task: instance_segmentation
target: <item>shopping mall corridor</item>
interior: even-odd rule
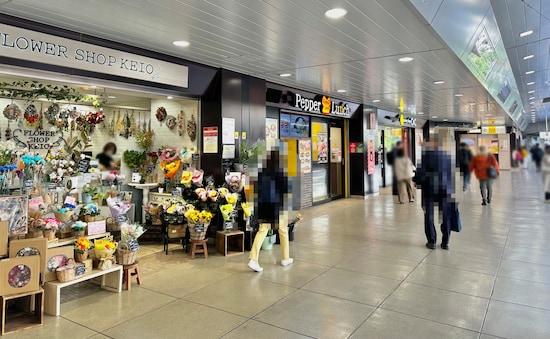
[[[504,172],[495,184],[494,202],[488,207],[481,206],[475,182],[471,191],[459,196],[464,230],[452,235],[450,251],[426,249],[422,223],[423,214],[419,203],[396,205],[390,195],[382,195],[366,200],[343,200],[304,211],[305,220],[299,225],[290,251],[296,262],[288,267],[278,266],[279,248],[261,252],[260,261],[265,270],[261,273],[253,273],[246,268],[247,256],[227,258],[213,254],[207,260],[200,258],[192,260],[176,246],[166,257],[162,252],[139,259],[144,272],[142,285],[120,295],[86,287],[66,291],[60,318],[48,317],[43,327],[12,336],[16,337],[127,338],[440,338],[550,338],[550,224],[550,205],[542,204],[540,178],[535,172],[525,171]],[[71,293],[87,293],[71,300]]]

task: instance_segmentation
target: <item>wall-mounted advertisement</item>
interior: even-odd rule
[[[473,47],[471,49],[467,57],[469,61],[477,72],[479,76],[483,78],[487,78],[490,72],[491,72],[497,61],[497,55],[493,44],[485,27],[478,36]]]
[[[266,118],[266,140],[271,139],[271,140],[278,139],[279,122],[278,119]]]
[[[328,163],[328,138],[327,133],[323,132],[319,132],[318,134],[317,132],[317,154],[318,156],[317,163]]]

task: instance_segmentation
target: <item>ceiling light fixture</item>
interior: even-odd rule
[[[449,120],[447,119],[443,119],[444,122],[447,122]]]
[[[178,47],[187,47],[191,44],[187,41],[183,40],[175,40],[177,41],[173,41],[172,44]]]
[[[536,92],[534,90],[530,90],[529,92],[528,90],[528,94],[532,94]]]
[[[335,8],[328,10],[325,12],[325,16],[331,19],[338,19],[343,17],[347,14],[347,10],[342,8]]]
[[[523,60],[528,60],[534,58],[534,56],[532,53],[531,55],[527,55],[523,57]]]
[[[529,100],[534,100],[536,98],[534,97],[530,97]]]
[[[479,112],[485,112],[485,109],[480,109]]]
[[[337,90],[338,93],[346,93],[346,90],[342,89]]]
[[[89,87],[92,89],[96,89],[98,87],[94,85],[93,85]]]
[[[409,62],[414,60],[414,58],[410,57],[404,57],[397,59],[401,62],[405,62],[403,63]]]
[[[525,72],[526,75],[534,74],[535,72],[532,70]]]
[[[533,34],[533,30],[530,30],[523,32],[518,35],[521,37],[525,37],[530,35]]]
[[[379,99],[375,99],[371,101],[374,103],[377,103],[381,101]]]
[[[280,77],[289,77],[293,74],[289,73],[284,73],[280,74]]]
[[[107,97],[110,99],[116,99],[116,96],[110,95]]]
[[[535,82],[530,82],[526,83],[526,85],[530,86],[535,84]]]
[[[420,115],[424,115],[424,112],[419,112],[416,114]]]
[[[432,119],[437,119],[439,117],[437,116],[432,116]]]
[[[433,82],[433,83],[437,85],[439,84],[443,84],[446,82],[442,80],[438,80]]]
[[[173,99],[173,96],[167,96],[168,101],[169,100]]]
[[[463,94],[459,93],[458,93],[453,96],[457,97],[463,97]]]

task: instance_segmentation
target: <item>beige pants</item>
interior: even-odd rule
[[[412,183],[412,179],[408,178],[410,179],[403,179],[398,182],[398,189],[399,201],[402,202],[406,202],[411,200],[415,200],[416,193],[416,189],[413,185]]]
[[[271,229],[271,224],[260,224],[259,229],[256,235],[250,252],[249,259],[253,260],[258,261],[259,255],[260,250],[269,230]],[[286,222],[279,223],[279,234],[282,260],[286,260],[289,259],[289,248],[288,227],[288,223],[287,218],[281,218]]]

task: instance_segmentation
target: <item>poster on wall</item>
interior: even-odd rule
[[[222,118],[222,144],[226,144],[230,145],[235,144],[235,119],[231,118]]]
[[[203,127],[203,153],[211,153],[209,154],[215,153],[213,154],[218,153],[218,127]]]
[[[280,136],[283,137],[289,137],[290,135],[290,115],[288,114],[280,114]]]
[[[266,140],[272,139],[278,139],[278,119],[266,118]]]
[[[291,120],[291,125],[290,136],[293,137],[301,138],[305,138],[309,137],[309,117],[303,116],[293,115],[292,114],[290,118]]]
[[[376,157],[375,137],[373,134],[369,134],[368,136],[367,149],[367,174],[372,176],[375,172],[376,161],[375,157]]]
[[[299,140],[299,145],[298,143],[299,149],[299,157],[301,165],[301,173],[306,174],[312,173],[311,172],[312,168],[311,153],[311,141],[310,139],[306,139],[304,140]]]
[[[318,133],[317,134],[317,151],[318,157],[317,162],[320,163],[328,163],[328,136],[326,132],[320,132]]]
[[[0,198],[0,221],[8,221],[8,236],[25,235],[28,230],[27,216],[28,210],[28,196],[5,196]]]

